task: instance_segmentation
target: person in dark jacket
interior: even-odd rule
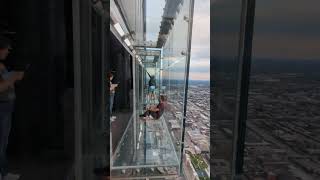
[[[0,35],[0,179],[4,180],[11,179],[15,180],[19,179],[19,175],[8,173],[8,165],[6,155],[6,153],[11,126],[11,115],[14,109],[15,93],[14,86],[16,81],[22,80],[24,73],[15,71],[8,72],[7,67],[1,62],[6,59],[9,54],[9,50],[11,49],[11,41],[5,37]]]
[[[113,121],[117,118],[114,116],[112,116],[112,112],[114,101],[115,94],[116,90],[116,87],[118,87],[118,84],[113,84],[112,81],[114,77],[113,73],[111,72],[110,71],[107,75],[108,81],[109,81],[110,93],[109,106],[110,116],[110,120]]]
[[[155,93],[156,83],[155,76],[150,76],[149,85],[149,99],[153,100],[154,102],[155,100]]]

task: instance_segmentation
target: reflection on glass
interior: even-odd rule
[[[133,141],[127,140],[127,136],[133,137],[133,130],[129,127],[133,120],[134,104],[133,96],[134,94],[133,84],[134,79],[133,75],[134,72],[132,64],[134,59],[113,34],[110,37],[110,43],[113,48],[110,51],[110,57],[109,62],[110,70],[107,72],[113,74],[113,79],[107,80],[107,83],[118,84],[114,91],[114,95],[113,106],[112,106],[106,110],[110,112],[110,117],[107,121],[110,125],[111,146],[110,151],[111,166],[117,163],[112,160],[116,159],[118,154],[124,151],[119,149],[123,146],[123,142],[127,142],[125,153],[119,158],[124,159],[130,156],[134,153],[134,148]],[[128,160],[127,164],[131,162],[129,158]],[[110,104],[112,102],[110,98]]]
[[[285,0],[280,2],[272,0],[270,1],[257,1],[255,29],[252,66],[249,96],[247,128],[245,154],[244,171],[246,179],[266,179],[315,180],[320,179],[320,170],[319,152],[320,148],[319,133],[320,132],[319,119],[320,115],[319,110],[320,99],[319,92],[320,83],[319,78],[320,57],[319,48],[320,36],[319,21],[316,19],[320,14],[316,6],[319,6],[319,1],[314,0],[300,1],[295,0],[291,1]],[[272,13],[264,13],[268,11],[272,11]],[[290,2],[291,6],[287,6]]]
[[[211,149],[210,154],[214,157],[211,165],[212,169],[212,175],[213,179],[231,179],[232,169],[234,161],[233,149],[234,129],[237,104],[236,98],[238,93],[238,57],[240,26],[241,5],[241,1],[223,0],[219,0],[215,1],[211,1],[211,60],[211,84],[213,91],[213,95],[211,103],[211,112],[213,113],[211,116],[211,137],[210,141]]]
[[[81,121],[83,129],[82,130],[82,160],[83,164],[81,172],[84,178],[89,179],[94,178],[94,170],[97,168],[102,168],[108,165],[107,158],[107,142],[106,142],[102,132],[104,129],[103,124],[103,113],[102,109],[103,105],[103,96],[102,87],[104,84],[104,79],[102,79],[102,68],[96,68],[98,67],[102,67],[102,52],[102,46],[101,48],[102,40],[101,36],[102,32],[102,19],[94,9],[92,9],[91,22],[91,26],[92,30],[91,35],[91,45],[92,43],[90,54],[92,60],[91,62],[85,61],[82,67],[82,72],[87,75],[86,77],[81,79],[83,86],[90,86],[90,88],[86,87],[83,87],[82,102],[82,108],[87,110],[90,109],[91,111],[82,112],[83,121]]]

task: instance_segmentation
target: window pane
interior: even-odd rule
[[[246,179],[268,178],[273,179],[294,179],[315,180],[320,178],[319,170],[320,166],[319,155],[320,144],[319,137],[320,128],[319,124],[320,84],[319,78],[320,56],[320,28],[318,18],[320,14],[319,7],[320,3],[316,0],[299,1],[295,0],[287,0],[279,1],[271,0],[269,1],[257,1],[256,9],[255,32],[253,46],[253,55],[249,96],[248,113],[244,168]]]
[[[213,60],[211,64],[211,87],[213,90],[213,95],[211,105],[211,110],[212,114],[210,116],[212,120],[211,125],[212,130],[210,142],[211,148],[211,157],[213,157],[212,174],[213,179],[231,179],[233,160],[234,156],[233,153],[234,126],[235,122],[238,87],[238,71],[239,67],[238,56],[240,27],[241,1],[223,0],[211,1],[211,59]]]
[[[190,23],[190,0],[174,0],[170,1],[162,0],[147,0],[145,7],[142,1],[135,1],[135,3],[118,0],[117,2],[126,17],[134,12],[128,9],[128,4],[137,4],[136,12],[141,10],[145,12],[145,19],[140,16],[128,17],[128,29],[136,23],[136,31],[130,31],[131,35],[134,37],[144,32],[138,26],[141,21],[145,20],[145,33],[143,39],[133,38],[133,44],[136,54],[134,58],[134,77],[135,99],[134,118],[128,122],[120,141],[113,153],[112,177],[150,177],[155,176],[175,179],[180,174],[182,130],[185,91],[188,44],[188,40],[190,36],[188,31]],[[141,117],[144,113],[149,112],[147,109],[154,106],[160,109],[159,115],[149,114],[152,117]],[[161,104],[161,95],[165,95],[168,99],[168,103]],[[117,129],[111,129],[116,133]]]

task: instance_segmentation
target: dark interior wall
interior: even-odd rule
[[[119,83],[119,87],[118,87],[115,95],[114,104],[114,109],[117,111],[130,110],[132,111],[133,104],[130,96],[133,96],[132,92],[133,90],[133,83],[132,62],[132,57],[118,41],[114,36],[115,35],[112,35],[111,42],[111,56],[110,62],[111,66],[111,70],[115,71],[113,83]]]
[[[10,141],[10,146],[11,152],[14,151],[32,152],[36,154],[51,149],[59,149],[63,150],[65,142],[65,135],[64,131],[72,131],[72,106],[72,90],[73,84],[72,41],[71,5],[71,1],[58,0],[36,1],[38,0],[18,1],[14,1],[6,0],[5,7],[0,5],[6,11],[1,11],[1,21],[11,30],[17,32],[14,36],[15,41],[13,50],[8,60],[8,65],[17,63],[30,64],[30,68],[26,71],[24,80],[17,85],[16,91],[17,95],[15,113],[14,111],[13,126]],[[69,133],[69,138],[72,138],[73,133]],[[67,130],[65,126],[69,127]]]
[[[102,71],[102,63],[101,58],[102,60],[102,51],[101,47],[102,43],[101,34],[102,34],[101,30],[102,21],[100,16],[93,10],[92,11],[92,18],[91,22],[92,30],[92,34],[91,38],[92,42],[92,65],[93,69],[92,72],[92,88],[93,94],[92,92],[93,97],[92,102],[92,106],[93,113],[92,113],[95,124],[96,128],[97,127],[101,126],[102,112],[102,108],[101,110],[102,104],[102,82],[102,75],[101,77]]]
[[[110,24],[109,22],[107,23],[105,23],[105,27],[108,27],[104,30],[106,31],[104,41],[105,48],[104,55],[104,59],[103,63],[104,67],[104,77],[107,77],[107,72],[111,71],[110,70],[110,65],[109,61],[110,57],[110,30],[108,25]],[[109,85],[107,78],[104,81],[106,85],[105,88],[104,99],[105,99],[104,103],[106,108],[105,111],[105,125],[106,129],[110,129],[110,124],[108,120],[110,119],[109,106],[109,93],[108,89],[110,88]],[[107,166],[111,167],[110,166],[110,143],[109,141],[105,144],[107,144],[106,148],[108,153],[106,154],[108,154],[106,158]],[[109,139],[110,139],[110,133],[107,133],[106,138]]]

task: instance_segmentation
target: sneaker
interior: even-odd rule
[[[20,177],[20,175],[16,174],[8,173],[7,175],[2,178],[2,180],[18,180]]]
[[[116,119],[116,116],[113,116],[110,118],[115,119]]]

